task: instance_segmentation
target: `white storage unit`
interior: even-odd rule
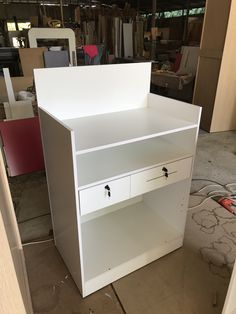
[[[182,246],[188,202],[192,169],[201,112],[199,107],[173,100],[149,93],[151,70],[151,63],[129,64],[47,69],[35,69],[35,78],[39,107],[43,143],[55,239],[56,245],[72,276],[84,297],[110,283],[170,252]]]

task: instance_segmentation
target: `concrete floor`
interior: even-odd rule
[[[98,313],[103,314],[123,313],[132,314],[202,314],[221,313],[230,277],[230,269],[219,263],[218,256],[212,256],[218,261],[214,264],[210,258],[204,258],[200,251],[209,239],[209,245],[214,241],[212,233],[201,233],[191,218],[199,214],[197,209],[193,212],[189,211],[186,228],[184,247],[180,249],[119,280],[84,299],[82,299],[68,271],[52,241],[40,244],[26,245],[24,249],[32,299],[35,313],[66,314]],[[51,235],[51,222],[49,212],[49,206],[44,174],[40,173],[9,179],[23,242],[41,239],[49,239]],[[236,132],[228,132],[213,134],[200,132],[197,153],[195,162],[193,178],[198,179],[214,180],[224,184],[236,182]],[[200,215],[208,209],[217,216],[220,209],[215,202],[210,200],[201,211]],[[212,182],[193,180],[192,192]],[[231,224],[234,217],[222,216],[225,220],[230,219]],[[212,270],[211,265],[217,268],[217,272]],[[219,236],[223,237],[222,228]],[[191,202],[199,202],[195,198]],[[206,231],[215,229],[214,226]],[[41,217],[34,219],[30,219],[37,216]]]
[[[226,184],[232,182],[236,182],[236,131],[215,133],[210,134],[203,131],[201,131],[199,135],[198,145],[196,154],[196,158],[194,167],[193,178],[203,178],[207,179],[214,180],[222,184]],[[194,182],[193,187],[194,186],[196,182]]]

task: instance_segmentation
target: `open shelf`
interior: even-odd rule
[[[146,262],[151,260],[152,255],[155,250],[176,241],[182,241],[183,235],[171,226],[152,209],[148,208],[143,201],[89,221],[82,224],[82,246],[84,262],[84,272],[86,281],[90,280],[119,266],[128,261],[132,262],[133,259],[139,258],[143,259],[143,254]]]
[[[98,150],[138,141],[158,136],[160,136],[185,130],[198,127],[196,124],[166,115],[159,115],[157,109],[150,107],[132,110],[128,110],[120,112],[103,114],[68,120],[63,120],[64,124],[71,129],[74,130],[75,136],[75,145],[77,154],[82,154]]]
[[[125,175],[129,175],[164,163],[166,164],[177,160],[187,158],[193,156],[194,152],[194,147],[189,140],[193,135],[194,130],[189,130],[182,134],[181,132],[169,135],[149,139],[145,141],[141,141],[97,151],[95,151],[85,154],[77,155],[78,187],[79,189],[83,189],[95,184],[99,184],[109,180],[117,179]]]

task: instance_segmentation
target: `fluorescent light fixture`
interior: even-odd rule
[[[58,3],[42,3],[41,1],[40,5],[45,6],[60,6],[60,4]],[[63,4],[63,6],[68,6],[68,4]]]

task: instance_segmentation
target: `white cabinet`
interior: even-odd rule
[[[193,161],[201,111],[199,107],[155,95],[149,93],[151,68],[150,63],[129,64],[35,70],[35,76],[45,160],[55,239],[55,243],[83,296],[87,295],[168,253],[182,246],[190,186]]]

